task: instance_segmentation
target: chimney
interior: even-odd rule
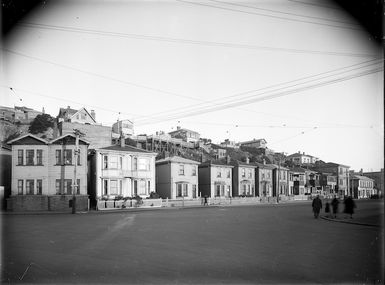
[[[177,130],[180,130],[182,128],[179,126],[177,126]]]
[[[67,106],[67,109],[70,109],[70,106]]]
[[[96,122],[96,115],[94,110],[91,110],[91,115]]]
[[[121,130],[120,135],[120,145],[123,149],[125,146],[125,138]]]
[[[359,172],[361,176],[362,174],[363,176],[363,169],[361,168]]]
[[[231,160],[231,158],[228,154],[226,158],[226,163],[229,164],[230,164]]]
[[[249,164],[249,157],[246,157],[246,164]]]
[[[264,158],[263,160],[263,164],[265,165],[266,164],[266,160]]]

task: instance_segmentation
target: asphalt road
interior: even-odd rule
[[[383,284],[384,252],[383,246],[384,238],[383,227],[372,227],[313,219],[309,202],[289,204],[185,209],[166,209],[150,211],[100,214],[3,215],[1,280],[3,284],[25,283],[86,284],[259,284],[311,284]],[[358,205],[357,211],[365,208],[368,214],[377,214],[383,205],[381,201],[367,201]]]

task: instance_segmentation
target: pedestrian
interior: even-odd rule
[[[322,208],[322,202],[320,198],[319,199],[319,195],[317,195],[316,198],[313,199],[312,205],[314,216],[314,218],[318,219],[320,211]]]
[[[207,205],[208,207],[207,195],[205,195],[204,198],[204,206],[206,206]]]
[[[327,201],[325,205],[325,212],[327,217],[330,218],[331,214],[329,213],[331,212],[330,209],[330,203]]]
[[[354,208],[356,208],[356,205],[354,201],[350,195],[349,197],[344,200],[344,203],[345,207],[344,212],[349,215],[350,215],[351,220],[353,218],[352,216],[354,212]]]
[[[337,217],[339,202],[338,200],[335,195],[331,203],[332,207],[333,215],[334,218],[338,218]]]

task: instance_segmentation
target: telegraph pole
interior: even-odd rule
[[[281,159],[279,156],[278,169],[278,187],[276,195],[277,193],[277,203],[279,203],[279,199],[280,185],[280,178],[281,174],[280,169]]]
[[[79,143],[79,137],[84,134],[79,131],[78,129],[74,129],[74,133],[76,137],[75,140],[75,150],[74,173],[74,177],[72,193],[73,194],[72,199],[72,214],[75,214],[76,212],[76,192],[78,186],[79,188],[79,185],[77,185],[77,171],[78,155],[80,154]]]

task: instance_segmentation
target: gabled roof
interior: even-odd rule
[[[350,175],[351,179],[365,180],[369,180],[373,181],[375,180],[368,177],[362,175],[356,174],[355,174],[351,176]]]
[[[95,124],[96,122],[95,118],[93,118],[93,116],[87,111],[85,107],[83,107],[77,111],[72,115],[70,116],[73,117],[77,114],[84,110],[88,115],[94,122]]]
[[[39,137],[35,135],[28,133],[26,134],[11,140],[6,143],[8,144],[12,144],[17,141],[21,140],[27,137],[30,137],[39,141],[45,144],[49,143],[46,140]]]
[[[337,163],[331,162],[326,162],[328,163],[321,164],[316,166],[315,168],[320,168],[334,166],[340,166],[350,168],[350,166],[345,165]]]
[[[157,155],[157,153],[152,152],[138,148],[128,145],[126,145],[123,147],[119,145],[113,145],[109,146],[96,149],[98,150],[107,150],[116,151],[129,152],[144,153]]]
[[[66,107],[68,108],[61,108],[59,109],[59,113],[58,117],[64,116],[66,113],[70,116],[74,115],[78,110],[77,110],[70,108]]]
[[[174,131],[169,132],[168,134],[172,134],[177,133],[183,131],[195,133],[198,133],[199,135],[199,132],[190,130],[185,128],[182,128],[178,129]]]
[[[210,166],[224,166],[228,167],[233,168],[234,166],[230,164],[228,164],[219,160],[211,160],[204,162],[199,165],[199,167]]]
[[[267,169],[272,169],[270,170],[274,169],[274,166],[270,165],[271,164],[266,164],[255,162],[254,164],[257,166],[255,167]]]
[[[273,169],[277,169],[280,168],[282,170],[290,170],[290,169],[285,167],[274,164],[268,164],[271,165]]]
[[[256,142],[265,141],[263,142],[267,143],[265,139],[263,138],[261,139],[255,139],[248,141],[243,142],[239,142],[239,144],[247,144]]]
[[[258,166],[253,163],[248,163],[237,160],[234,161],[231,161],[231,165],[237,166],[241,166],[252,167],[254,168]]]
[[[76,136],[73,134],[65,134],[50,141],[49,143],[52,144],[64,138],[69,136],[76,139]],[[79,141],[82,141],[87,144],[89,144],[91,143],[86,140],[81,138],[79,138]]]
[[[167,157],[163,159],[158,160],[157,159],[156,164],[161,164],[171,162],[179,163],[194,164],[199,164],[201,163],[193,160],[192,160],[177,156],[173,156],[171,157]]]

